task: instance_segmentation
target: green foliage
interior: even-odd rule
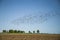
[[[13,29],[9,30],[8,31],[8,32],[5,30],[2,31],[5,33],[25,33],[25,31],[15,30],[11,30]]]
[[[39,29],[38,31],[37,29],[37,33],[40,33]]]
[[[23,31],[21,31],[21,33],[26,33]]]
[[[32,32],[35,33],[35,31]]]
[[[30,30],[29,33],[32,33]]]
[[[18,31],[16,30],[14,30],[14,33],[18,33]]]
[[[15,30],[11,30],[13,29],[6,31],[7,30],[3,30],[4,33],[25,33],[25,31]],[[40,33],[39,29],[38,31],[37,29],[37,33]],[[30,31],[27,32],[31,34],[32,32]],[[34,34],[36,32],[34,31],[33,31]]]
[[[9,30],[9,33],[14,33],[14,30]]]
[[[4,30],[2,31],[5,33],[8,31]]]
[[[21,33],[21,31],[19,30],[16,32]]]

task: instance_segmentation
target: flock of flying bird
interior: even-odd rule
[[[24,16],[12,21],[12,23],[16,25],[27,24],[32,24],[32,25],[37,23],[38,24],[42,23],[46,21],[50,18],[54,16],[59,15],[55,12],[50,12],[52,13],[47,13],[41,14],[43,13],[39,14],[38,12],[35,16],[35,14],[33,15]]]

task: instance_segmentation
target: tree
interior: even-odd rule
[[[37,34],[38,33],[41,31],[37,30]]]
[[[8,31],[4,30],[2,31],[5,33]]]
[[[18,29],[18,33],[21,33],[20,29],[19,31]]]
[[[16,30],[14,30],[14,33],[18,33],[18,31]]]
[[[25,31],[21,31],[21,33],[25,33]]]
[[[13,33],[15,31],[13,30],[9,30],[9,33]]]
[[[30,30],[29,33],[32,33]]]
[[[32,32],[35,33],[35,31]]]

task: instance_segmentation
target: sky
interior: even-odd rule
[[[41,33],[53,33],[60,34],[60,0],[0,0],[0,32],[2,32],[2,30],[7,30],[11,29],[16,30],[23,30],[27,32],[29,31],[34,32],[32,31],[40,30]]]

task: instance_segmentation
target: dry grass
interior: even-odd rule
[[[2,34],[4,33],[0,34],[0,40],[60,40],[60,34],[24,34],[14,33],[10,33],[6,34],[8,33]]]

